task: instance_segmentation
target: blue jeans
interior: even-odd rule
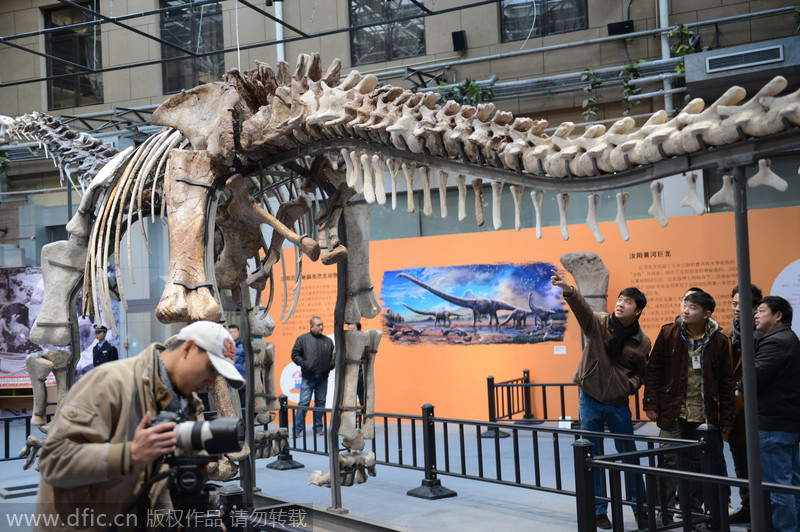
[[[615,406],[599,402],[590,395],[580,389],[579,398],[579,412],[581,429],[597,432],[603,432],[606,423],[611,433],[633,435],[632,417],[629,406]],[[636,450],[635,442],[615,438],[615,447],[619,453]],[[636,503],[636,487],[634,474],[625,474],[628,486],[628,493],[632,501]],[[601,469],[594,468],[594,479],[595,497],[602,496]],[[596,515],[607,514],[608,506],[607,502],[596,500]],[[598,446],[598,439],[593,437],[586,438]],[[646,501],[646,496],[643,491],[642,503]]]
[[[763,481],[789,485],[800,486],[800,433],[759,430],[759,437]],[[800,529],[800,497],[782,493],[771,493],[770,498],[772,510],[772,523],[774,532],[796,531]]]
[[[328,378],[318,379],[308,379],[303,377],[301,381],[301,389],[298,403],[298,407],[309,406],[313,392],[315,407],[324,408],[326,403],[326,398],[328,383]],[[296,412],[294,428],[295,431],[299,431],[304,430],[306,409],[298,408]],[[316,431],[322,431],[324,426],[323,421],[324,412],[314,412],[314,427]]]

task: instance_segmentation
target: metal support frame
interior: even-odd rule
[[[336,369],[333,401],[330,425],[327,435],[328,441],[331,488],[331,510],[340,513],[348,512],[342,505],[341,487],[342,483],[339,466],[339,447],[338,432],[341,421],[341,410],[340,405],[344,392],[346,349],[344,330],[344,324],[347,287],[347,269],[348,259],[345,259],[337,263],[337,296],[334,314],[335,362]],[[339,219],[338,232],[340,241],[346,246],[346,233],[345,220],[346,212],[342,212]]]
[[[672,157],[649,165],[632,168],[627,171],[591,177],[556,178],[494,167],[397,149],[393,146],[352,138],[333,138],[306,145],[299,145],[296,149],[261,160],[265,167],[280,165],[309,156],[314,156],[328,151],[344,148],[352,150],[357,149],[423,165],[434,166],[443,170],[496,180],[512,184],[550,191],[581,191],[588,192],[610,190],[649,182],[653,180],[706,168],[728,168],[755,164],[758,159],[787,152],[797,147],[800,142],[800,128],[795,128],[773,135],[749,139],[725,146],[708,148],[691,154]]]
[[[240,405],[244,410],[245,415],[246,441],[250,451],[246,460],[241,465],[241,485],[244,491],[245,508],[253,508],[253,493],[255,485],[255,450],[254,433],[255,429],[254,394],[254,365],[251,334],[248,316],[251,307],[249,288],[244,282],[240,286],[240,305],[238,309],[240,320],[240,337],[244,348],[246,368],[245,397],[245,405]]]
[[[104,21],[108,22],[146,38],[180,51],[192,57],[196,57],[196,53],[176,44],[168,42],[160,38],[106,16],[85,6],[80,5],[68,0],[57,0],[61,3]],[[61,30],[70,26],[60,26]]]
[[[744,398],[745,426],[750,497],[750,508],[752,528],[756,532],[766,531],[767,516],[765,512],[762,481],[762,473],[758,432],[757,386],[755,370],[754,317],[751,312],[741,312],[740,323]],[[738,165],[733,169],[735,206],[734,211],[740,308],[745,309],[752,308],[749,241],[749,232],[747,214],[747,186],[744,166]]]

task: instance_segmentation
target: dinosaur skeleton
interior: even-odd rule
[[[429,170],[436,167],[441,192],[446,190],[446,171],[457,175],[459,221],[465,217],[466,186],[464,176],[471,175],[477,225],[483,225],[483,178],[492,180],[494,227],[500,229],[499,207],[504,184],[514,185],[515,211],[519,209],[523,187],[531,187],[539,238],[543,191],[561,191],[557,197],[563,239],[567,239],[568,192],[605,190],[652,181],[653,204],[648,211],[665,226],[659,178],[714,166],[744,166],[796,145],[800,123],[800,91],[782,95],[787,80],[777,76],[744,105],[745,90],[734,86],[710,106],[695,98],[672,120],[659,110],[637,129],[631,117],[622,118],[607,128],[594,124],[572,139],[574,123],[563,123],[547,136],[547,121],[518,118],[489,104],[461,106],[452,101],[439,106],[437,93],[420,94],[392,86],[377,87],[378,79],[353,71],[341,81],[338,58],[323,72],[318,54],[300,54],[294,74],[282,60],[274,67],[258,61],[251,71],[230,70],[221,82],[207,83],[171,97],[153,114],[153,123],[166,127],[133,151],[119,152],[67,127],[51,117],[37,113],[0,120],[0,140],[38,139],[66,177],[85,192],[80,208],[67,228],[71,238],[48,250],[45,283],[47,307],[58,308],[54,319],[40,313],[30,335],[42,343],[69,344],[69,295],[83,278],[84,312],[112,326],[110,299],[117,296],[126,305],[121,281],[118,294],[108,282],[108,261],[114,259],[119,277],[120,236],[145,215],[166,217],[170,231],[170,275],[156,313],[164,323],[221,318],[219,291],[249,286],[257,291],[259,302],[269,280],[269,298],[262,317],[270,310],[273,295],[272,268],[281,256],[284,239],[311,259],[331,264],[348,258],[346,322],[375,317],[380,310],[369,276],[369,226],[372,201],[383,202],[383,160],[391,178],[392,208],[396,208],[396,176],[400,167],[407,179],[407,209],[414,213],[413,176],[418,167],[424,180],[424,214],[431,215]],[[284,289],[284,321],[293,313],[301,291],[301,254],[297,253],[294,298],[289,310]],[[784,187],[764,162],[754,184]],[[344,208],[348,248],[337,238],[337,222]],[[701,204],[690,181],[687,202],[700,213]],[[270,226],[274,234],[268,247],[259,233],[262,223]],[[624,237],[624,199],[619,203],[617,222]],[[243,257],[256,259],[257,270],[248,274]],[[60,280],[50,271],[65,270],[67,278]],[[280,205],[273,215],[271,198]],[[317,204],[316,216],[305,216]],[[54,287],[64,281],[68,289]]]

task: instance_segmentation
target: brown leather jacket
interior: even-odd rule
[[[164,345],[152,344],[138,356],[104,364],[87,373],[70,391],[63,401],[52,423],[42,450],[39,466],[41,472],[37,502],[37,515],[59,516],[68,526],[38,526],[35,531],[63,530],[104,530],[131,501],[145,481],[155,473],[151,465],[131,464],[130,444],[137,426],[148,410],[155,415],[170,403],[172,396],[158,377],[157,362],[158,352]],[[194,420],[202,419],[202,401],[193,393],[189,403],[188,418]],[[159,499],[161,483],[150,490],[151,505],[158,507],[165,499]],[[86,527],[74,526],[75,514],[96,519]],[[129,530],[124,525],[119,530]]]
[[[647,411],[657,411],[657,424],[661,429],[670,430],[678,417],[686,392],[689,359],[688,354],[688,343],[682,338],[680,324],[676,322],[662,326],[650,356],[645,374],[645,387],[643,407]],[[721,332],[718,328],[711,336],[708,344],[705,348],[702,361],[705,411],[707,422],[728,430],[732,429],[734,422],[734,382],[731,370],[728,338]]]
[[[604,312],[594,312],[578,291],[573,288],[573,293],[563,297],[575,314],[585,338],[585,347],[573,380],[579,387],[598,401],[615,406],[629,406],[629,396],[637,393],[643,382],[644,372],[651,343],[649,338],[641,330],[624,344],[622,355],[619,360],[611,361],[606,353],[605,345],[615,334],[613,328],[609,325],[610,315]]]

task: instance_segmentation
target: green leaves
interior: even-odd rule
[[[469,78],[466,78],[463,82],[448,89],[441,87],[436,90],[446,99],[453,100],[462,105],[476,105],[483,102],[490,102],[493,98],[493,88],[491,85],[481,86]]]
[[[691,40],[694,35],[689,29],[682,25],[678,25],[670,30],[668,34],[669,37],[677,38],[677,42],[671,44],[670,49],[673,56],[680,57],[696,52],[695,48],[691,41]],[[675,68],[675,71],[681,74],[685,74],[685,66],[682,60]]]
[[[621,102],[625,110],[622,115],[627,116],[634,104],[629,100],[629,96],[641,94],[643,92],[643,88],[630,84],[630,80],[640,78],[642,77],[639,67],[645,62],[642,58],[629,64],[622,69],[619,74],[623,81],[623,98]]]
[[[598,89],[602,84],[602,80],[600,80],[592,69],[585,69],[581,76],[581,80],[587,82],[586,86],[582,89],[591,95],[582,102],[583,116],[586,121],[590,121],[596,119],[599,113],[599,102],[603,97],[599,94]]]

